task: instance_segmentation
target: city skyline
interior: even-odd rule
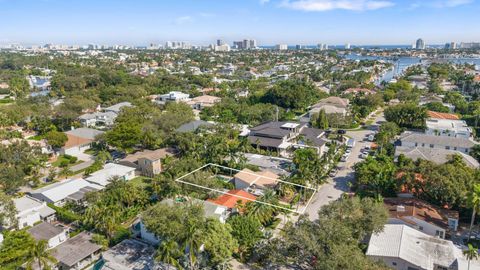
[[[468,42],[480,40],[475,14],[480,10],[480,2],[473,0],[433,0],[423,1],[377,0],[249,0],[242,1],[188,0],[154,2],[153,0],[133,1],[122,0],[118,1],[105,0],[100,3],[89,0],[85,1],[35,0],[0,0],[0,24],[8,26],[0,28],[0,44],[18,43],[27,45],[51,43],[72,44],[114,44],[147,45],[151,43],[161,44],[168,40],[179,40],[200,45],[214,44],[219,38],[230,44],[237,40],[248,39],[256,39],[259,45],[292,44],[313,45],[319,43],[336,45],[349,43],[353,45],[412,45],[418,38],[422,38],[427,45],[449,42]]]

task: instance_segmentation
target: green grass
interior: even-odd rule
[[[131,185],[142,188],[146,188],[149,184],[149,182],[150,178],[141,176],[134,178],[128,181]]]
[[[64,162],[69,162],[68,167],[82,163],[84,161],[78,160],[74,163],[70,163],[70,160],[64,156],[62,155],[60,155],[55,162],[52,163],[52,166],[59,167],[60,167],[61,163]]]
[[[14,101],[13,99],[7,98],[5,99],[0,99],[0,104],[6,104],[13,103]]]
[[[39,141],[43,139],[43,135],[36,135],[28,138],[28,139],[32,140]]]

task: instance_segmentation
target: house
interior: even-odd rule
[[[289,156],[288,148],[292,147],[295,148],[312,147],[316,148],[318,153],[320,154],[324,153],[326,141],[321,138],[325,135],[324,131],[318,129],[310,128],[309,129],[305,123],[279,122],[272,121],[264,123],[250,129],[250,133],[248,137],[249,142],[255,147],[257,147],[271,151],[275,151],[284,156]]]
[[[256,196],[255,196],[250,193],[240,189],[234,189],[236,190],[231,190],[229,191],[225,194],[219,196],[215,199],[208,199],[207,201],[212,203],[218,205],[226,207],[235,211],[238,211],[237,207],[240,205],[245,205],[245,204],[256,200]]]
[[[388,224],[402,224],[413,228],[429,235],[441,238],[445,238],[447,232],[456,231],[459,223],[459,215],[458,211],[443,209],[430,204],[422,200],[414,198],[384,198],[384,204],[389,214]]]
[[[18,228],[21,229],[28,226],[32,226],[37,223],[41,221],[45,221],[50,222],[54,220],[56,211],[51,208],[47,206],[46,202],[44,202],[29,196],[24,196],[22,197],[13,199],[14,204],[17,212],[16,217],[18,224]]]
[[[244,190],[252,193],[255,195],[262,195],[266,189],[272,189],[278,184],[279,176],[274,173],[267,170],[259,172],[254,172],[246,168],[234,175],[235,188]]]
[[[400,135],[399,141],[401,146],[408,147],[408,148],[423,147],[438,149],[442,149],[451,150],[462,152],[468,154],[471,148],[477,144],[477,143],[469,139],[458,137],[438,136],[415,132],[405,132]]]
[[[67,240],[55,248],[52,255],[57,261],[58,269],[67,270],[80,270],[91,264],[97,260],[100,256],[102,247],[92,241],[92,235],[86,232],[82,232],[77,235]]]
[[[444,136],[459,138],[463,138],[467,139],[472,136],[472,130],[468,126],[464,120],[441,119],[435,118],[430,118],[426,120],[426,128],[425,133],[429,135]]]
[[[102,111],[91,113],[84,114],[78,117],[80,122],[84,127],[107,126],[112,126],[115,120],[119,114],[122,108],[127,107],[132,107],[133,105],[129,102],[122,102],[103,109]]]
[[[30,234],[36,241],[45,240],[48,244],[48,248],[53,248],[59,245],[67,240],[66,230],[64,228],[45,222],[40,223],[27,230]]]
[[[375,94],[376,92],[373,90],[368,89],[364,88],[350,88],[342,92],[346,95],[351,94],[356,95],[361,93],[365,95]]]
[[[324,110],[326,114],[337,114],[346,115],[348,111],[349,101],[350,100],[338,97],[332,96],[321,100],[317,103],[310,107],[309,115],[310,119],[314,114],[318,113],[322,110]]]
[[[104,132],[97,130],[89,128],[79,128],[69,131],[65,132],[68,139],[64,147],[61,147],[60,154],[65,154],[74,156],[82,153],[90,148],[92,143],[96,141],[96,137],[104,133]]]
[[[156,250],[150,245],[135,239],[126,239],[106,251],[102,254],[103,270],[141,270],[139,269],[157,270],[166,269],[164,264],[160,262],[156,262],[154,259]],[[174,270],[174,266],[170,266],[170,269]]]
[[[146,150],[137,152],[133,154],[128,155],[123,159],[119,161],[120,166],[121,165],[132,167],[141,172],[142,176],[152,177],[162,172],[162,162],[161,160],[169,156],[173,156],[175,152],[172,148],[161,148],[163,149],[151,150]]]
[[[460,270],[467,269],[468,262],[463,254],[461,249],[454,245],[453,242],[441,239],[431,236],[405,225],[393,224],[386,224],[382,232],[376,233],[371,236],[366,254],[371,259],[382,262],[388,267],[398,270]],[[480,269],[480,265],[478,261],[472,259],[470,269]]]
[[[104,112],[108,112],[115,113],[117,116],[120,113],[122,108],[127,107],[132,107],[133,105],[129,102],[122,102],[103,109]]]
[[[419,147],[415,147],[413,148],[401,146],[395,146],[395,159],[402,155],[415,161],[419,159],[422,159],[430,161],[436,164],[443,164],[449,161],[449,158],[454,155],[460,155],[467,166],[475,169],[480,167],[480,163],[476,159],[469,155],[458,151],[435,148]]]
[[[30,192],[30,196],[42,201],[53,204],[59,206],[63,205],[66,201],[82,202],[85,197],[86,193],[103,189],[105,187],[90,183],[82,179],[66,179],[68,180],[61,181]]]
[[[200,120],[194,120],[194,121],[181,125],[180,127],[176,129],[177,132],[184,133],[189,132],[193,132],[197,131],[200,127],[204,127],[206,128],[211,127],[215,124],[206,121]]]
[[[202,205],[204,210],[205,217],[210,218],[218,219],[221,223],[225,223],[231,212],[226,206],[218,205],[212,202],[199,200],[197,199],[192,199],[191,201],[192,203]],[[135,235],[140,238],[144,241],[153,245],[157,245],[160,243],[160,239],[153,233],[148,230],[140,218],[132,224],[132,229]],[[172,199],[165,199],[158,203],[165,204],[171,207],[175,207],[177,205],[191,202],[184,202],[176,201]]]
[[[118,115],[116,113],[110,112],[93,112],[95,113],[90,113],[84,114],[78,117],[79,122],[85,127],[106,126],[111,126],[113,125],[115,120]]]
[[[444,113],[432,111],[427,111],[428,117],[432,119],[436,119],[453,120],[460,120],[459,116],[455,114],[449,113]]]
[[[187,102],[192,108],[197,110],[201,110],[207,107],[211,107],[215,105],[217,103],[221,101],[221,98],[219,97],[207,95],[203,95],[191,99],[191,100]]]
[[[108,185],[111,181],[111,179],[117,177],[122,180],[127,181],[135,178],[135,168],[118,164],[112,163],[106,163],[104,168],[98,171],[94,172],[84,179],[93,184],[99,185],[104,187]]]
[[[164,104],[167,102],[186,102],[190,100],[189,95],[178,91],[172,91],[166,94],[160,95],[156,97],[155,102],[162,104]]]

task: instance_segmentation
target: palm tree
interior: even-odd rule
[[[254,217],[264,225],[268,224],[274,217],[275,211],[276,213],[276,209],[273,205],[278,205],[278,197],[274,190],[267,190],[262,196],[257,199],[258,202],[252,202],[247,204],[247,214]],[[265,203],[258,203],[263,202]]]
[[[475,218],[476,213],[480,212],[480,184],[474,184],[473,190],[472,191],[468,196],[468,202],[469,204],[472,208],[472,214],[470,227],[469,231],[468,240],[470,240],[471,235]]]
[[[197,266],[197,255],[202,245],[200,241],[202,237],[202,233],[198,227],[198,225],[195,221],[191,220],[187,220],[188,224],[187,223],[187,228],[184,235],[183,234],[182,240],[183,246],[188,253],[188,261],[189,269],[195,270]]]
[[[478,259],[478,250],[475,248],[474,248],[472,244],[468,244],[468,249],[463,251],[464,256],[467,258],[468,262],[468,270],[470,269],[470,264],[471,260],[476,259],[474,260]]]
[[[181,270],[182,268],[178,260],[182,253],[179,249],[178,243],[172,240],[167,240],[169,241],[163,241],[159,247],[157,253],[156,260],[163,262],[167,264],[167,270],[169,270],[171,265],[173,266],[177,269]]]
[[[26,266],[28,270],[34,269],[34,265],[36,269],[42,269],[49,270],[51,269],[50,264],[55,264],[56,260],[51,254],[50,250],[48,250],[48,243],[45,239],[37,242],[32,246],[28,252],[28,258]]]

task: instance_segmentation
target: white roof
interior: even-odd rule
[[[117,176],[121,177],[126,175],[131,172],[135,171],[135,168],[121,165],[113,163],[107,163],[102,170],[97,171],[93,173],[88,177],[85,179],[89,182],[90,182],[101,185],[101,186],[105,186],[109,184],[111,178]]]
[[[465,260],[463,256],[462,250],[454,245],[453,242],[431,236],[405,225],[393,224],[386,224],[382,233],[372,235],[366,255],[368,256],[398,258],[402,259],[422,269],[434,269],[434,265],[438,265],[446,267],[450,269],[464,269],[457,266],[463,264]],[[472,261],[472,269],[479,269],[480,264]]]
[[[426,124],[429,129],[440,130],[453,130],[457,132],[471,132],[470,128],[468,126],[464,120],[460,120],[440,119],[427,119]]]
[[[286,123],[281,126],[283,128],[295,128],[299,126],[299,124],[297,123]]]
[[[63,181],[49,185],[45,187],[35,190],[31,192],[32,196],[36,197],[36,198],[44,200],[46,199],[54,203],[62,200],[66,198],[70,195],[77,192],[81,189],[86,187],[90,187],[99,190],[104,188],[101,186],[90,183],[82,179],[68,179]]]
[[[24,197],[13,199],[15,207],[17,211],[18,212],[22,212],[28,210],[29,210],[42,206],[43,202],[37,201],[39,200],[26,196],[22,196]]]

